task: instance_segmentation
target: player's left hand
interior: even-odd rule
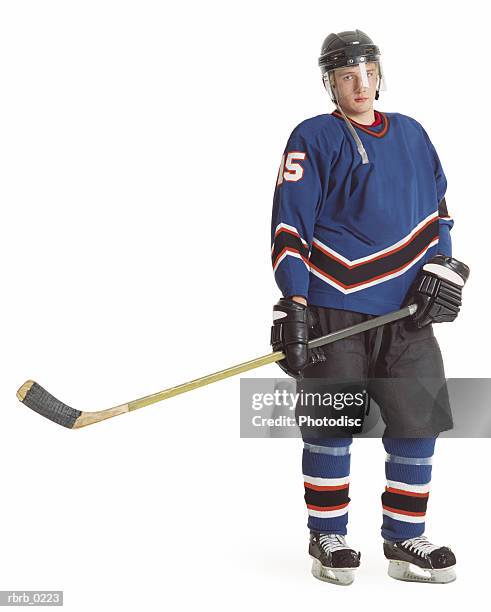
[[[436,255],[424,265],[409,294],[408,303],[415,303],[419,308],[412,317],[416,327],[421,328],[432,323],[452,321],[457,317],[462,303],[462,289],[470,273],[469,267],[456,259],[442,255]]]

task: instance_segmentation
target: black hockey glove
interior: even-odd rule
[[[469,276],[469,267],[456,259],[442,255],[436,255],[424,265],[409,294],[408,303],[415,303],[419,308],[411,318],[417,327],[421,328],[431,323],[453,321],[458,315],[462,302],[462,289]]]
[[[277,362],[281,369],[291,376],[301,380],[303,370],[306,366],[321,362],[326,360],[325,354],[320,347],[309,350],[307,344],[315,322],[313,312],[306,306],[287,298],[281,298],[273,309],[273,325],[271,329],[271,345],[274,351],[280,350],[285,353],[286,359]]]

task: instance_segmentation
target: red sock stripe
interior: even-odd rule
[[[325,511],[329,511],[341,509],[348,506],[349,502],[340,505],[334,506],[319,506],[308,504],[307,503],[307,508],[312,509],[310,510]]]
[[[385,491],[389,492],[412,497],[426,498],[429,496],[429,492],[421,493],[408,491],[390,487],[386,487]]]
[[[399,509],[383,505],[383,509],[387,510],[394,513],[406,515],[411,516],[425,516],[426,512],[414,512],[406,511]]]

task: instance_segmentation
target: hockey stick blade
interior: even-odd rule
[[[19,400],[34,411],[52,421],[69,429],[76,429],[120,415],[218,381],[284,359],[285,355],[280,350],[263,356],[150,395],[105,410],[84,412],[73,408],[57,399],[37,383],[31,380],[26,381],[16,393]],[[374,318],[310,341],[308,345],[312,348],[332,343],[355,334],[364,332],[411,315],[417,310],[417,306],[413,304],[394,312]]]
[[[17,396],[20,401],[37,413],[62,426],[70,429],[74,428],[78,428],[116,416],[129,411],[128,404],[119,406],[106,410],[95,412],[83,412],[73,408],[63,403],[52,395],[41,386],[32,380],[28,380],[21,386],[17,392]]]

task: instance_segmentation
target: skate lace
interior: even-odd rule
[[[322,534],[319,538],[319,542],[324,550],[327,552],[332,552],[336,550],[348,549],[349,547],[347,544],[344,536],[337,534]]]
[[[426,536],[420,536],[406,540],[401,543],[403,547],[407,548],[408,550],[412,550],[422,557],[425,557],[432,552],[440,547],[430,543]]]

